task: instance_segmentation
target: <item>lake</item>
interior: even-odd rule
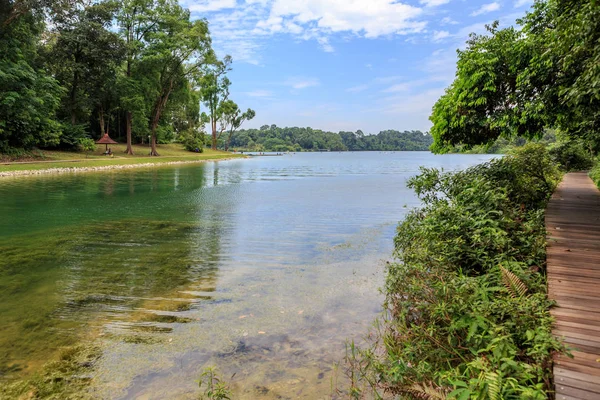
[[[488,155],[433,155],[427,152],[362,152],[358,153],[303,153],[180,166],[50,176],[0,179],[0,377],[5,380],[29,375],[65,347],[87,341],[101,347],[102,355],[95,368],[89,391],[97,398],[193,399],[200,393],[197,382],[203,367],[215,365],[240,399],[327,398],[343,380],[342,362],[346,339],[361,340],[380,311],[383,297],[378,290],[383,284],[386,261],[391,260],[396,225],[410,209],[420,205],[413,192],[406,188],[406,180],[417,173],[419,166],[460,169],[491,159]]]

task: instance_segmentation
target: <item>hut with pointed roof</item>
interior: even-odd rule
[[[119,143],[117,142],[110,138],[111,137],[107,134],[109,133],[105,133],[97,142],[96,140],[96,144],[104,144],[106,145],[105,150],[105,152],[108,152],[108,144],[115,144]]]

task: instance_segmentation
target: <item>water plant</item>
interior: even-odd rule
[[[204,388],[202,399],[217,400],[230,400],[232,395],[230,389],[226,383],[219,375],[215,367],[209,367],[204,368],[200,376],[199,385],[200,388]]]

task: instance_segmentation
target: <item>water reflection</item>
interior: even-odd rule
[[[106,328],[111,335],[127,335],[123,340],[143,342],[147,333],[170,332],[172,324],[190,322],[187,318],[177,316],[178,312],[190,309],[195,302],[212,297],[189,293],[165,300],[161,296],[192,281],[205,294],[216,290],[222,236],[230,232],[223,225],[222,207],[205,207],[201,202],[186,202],[186,216],[159,215],[164,204],[157,206],[156,201],[176,202],[185,198],[170,195],[179,186],[182,192],[189,194],[201,191],[206,182],[206,174],[196,171],[180,186],[178,170],[168,169],[159,171],[149,171],[141,177],[133,174],[67,178],[73,191],[65,190],[63,181],[34,181],[35,189],[25,185],[25,191],[35,191],[39,202],[48,204],[42,217],[33,223],[37,229],[30,234],[16,234],[4,238],[0,246],[0,314],[5,322],[0,328],[1,374],[9,375],[38,365],[60,347],[77,342],[79,335]],[[140,210],[137,217],[118,212],[114,205],[122,202],[128,210]],[[58,219],[50,212],[59,212],[61,216],[59,227],[51,227]],[[236,201],[230,201],[227,206],[234,207]]]

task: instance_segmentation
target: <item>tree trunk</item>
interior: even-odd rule
[[[72,125],[76,125],[77,120],[76,119],[76,111],[75,107],[76,96],[78,84],[78,79],[79,75],[77,71],[77,70],[74,72],[72,86],[70,93],[71,123]]]
[[[216,150],[217,148],[217,135],[216,120],[212,120],[214,121],[211,121],[212,129],[212,150]]]
[[[127,110],[126,115],[126,137],[127,145],[125,154],[129,155],[134,155],[132,147],[132,114],[130,110]],[[126,71],[127,79],[131,79],[131,67],[132,59],[131,52],[132,32],[132,28],[130,24],[127,28],[128,31],[127,36],[127,47],[128,51],[127,60],[127,69]]]
[[[156,134],[155,136],[156,127],[153,122],[151,141],[151,150],[150,155],[153,156],[159,156],[159,155],[156,149]]]
[[[151,151],[150,155],[155,156],[159,156],[156,150],[156,129],[160,120],[161,113],[165,106],[167,102],[173,87],[174,82],[172,78],[169,84],[169,86],[157,100],[156,104],[154,108],[154,113],[151,125]]]
[[[126,113],[126,126],[127,146],[126,151],[125,153],[129,155],[134,155],[134,153],[132,147],[132,133],[131,129],[132,125],[132,114],[129,110]]]
[[[158,125],[160,117],[160,113],[159,104],[155,110],[151,125],[151,150],[150,155],[153,156],[159,156],[156,149],[156,129]]]
[[[230,144],[233,132],[232,130],[229,134],[226,145],[225,150],[226,152],[229,151]]]
[[[102,137],[106,132],[107,134],[107,129],[105,132],[105,123],[103,107],[101,106],[100,105],[99,111],[99,115],[100,133],[100,137]]]

